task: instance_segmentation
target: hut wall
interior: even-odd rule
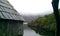
[[[23,35],[23,22],[13,21],[0,21],[0,36],[12,36]]]
[[[8,25],[6,21],[2,22],[4,21],[0,21],[0,36],[5,36],[7,33],[7,25]]]

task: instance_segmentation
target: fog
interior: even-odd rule
[[[53,13],[52,3],[51,5],[52,0],[8,0],[17,11],[22,15],[36,15],[40,14],[41,15],[46,14]],[[60,3],[60,2],[59,1],[59,3]],[[60,5],[59,6],[60,8]]]

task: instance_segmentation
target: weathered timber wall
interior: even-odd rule
[[[12,36],[23,35],[23,22],[11,21],[0,21],[0,36]]]

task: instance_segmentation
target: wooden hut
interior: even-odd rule
[[[12,7],[14,6],[10,6],[12,5],[6,0],[0,0],[0,36],[19,36],[17,35],[22,36],[23,34],[23,24],[24,20],[22,16]]]

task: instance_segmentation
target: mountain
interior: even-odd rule
[[[25,20],[26,22],[29,22],[38,18],[38,17],[42,17],[46,15],[48,15],[54,12],[47,11],[48,13],[45,13],[45,14],[36,14],[35,16],[34,14],[21,14]],[[49,12],[50,12],[50,13]]]
[[[29,22],[36,19],[42,15],[23,15],[23,19],[24,18],[26,22]]]

